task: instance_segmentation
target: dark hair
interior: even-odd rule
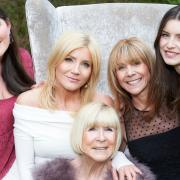
[[[3,56],[1,60],[2,70],[1,74],[4,81],[6,85],[8,91],[12,94],[16,96],[25,91],[29,89],[34,83],[34,82],[28,75],[25,71],[23,67],[19,58],[19,52],[14,34],[12,25],[11,24],[10,37],[10,42],[9,46]],[[10,21],[6,14],[5,13],[1,8],[0,10],[0,18],[4,20],[6,23]]]
[[[173,66],[167,65],[164,61],[160,52],[160,49],[159,44],[163,29],[169,20],[179,20],[180,22],[180,5],[179,5],[172,8],[166,12],[161,21],[160,24],[156,38],[154,44],[155,51],[156,55],[155,71],[154,78],[153,76],[155,87],[151,87],[150,96],[155,103],[155,111],[158,112],[161,105],[163,101],[167,101],[166,102],[169,106],[170,107],[176,107],[177,109],[180,104],[180,76],[176,71]]]

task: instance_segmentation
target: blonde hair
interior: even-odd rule
[[[92,102],[82,107],[76,115],[75,118],[72,129],[71,136],[71,144],[74,151],[78,154],[84,154],[82,147],[83,143],[83,136],[84,132],[87,128],[94,127],[97,125],[103,126],[104,127],[108,127],[115,128],[116,130],[116,143],[113,154],[112,154],[111,158],[113,157],[119,148],[119,147],[121,143],[121,131],[119,118],[116,112],[113,108],[102,103],[96,102]]]
[[[98,46],[96,42],[93,37],[92,37],[88,34],[80,32],[66,32],[58,39],[53,48],[48,60],[47,75],[47,80],[41,94],[41,105],[43,108],[52,109],[57,109],[57,106],[55,98],[55,84],[56,78],[55,74],[57,65],[60,63],[62,63],[65,58],[73,51],[79,48],[88,48],[89,51],[91,55],[92,61],[92,71],[89,79],[87,83],[89,88],[81,87],[81,100],[82,104],[84,104],[91,101],[95,92],[95,89],[99,78],[100,68],[100,51]]]
[[[134,63],[142,61],[147,67],[151,75],[153,74],[155,59],[149,47],[143,42],[139,39],[135,37],[130,37],[132,38],[125,39],[118,41],[116,45],[113,48],[110,54],[108,65],[108,82],[113,95],[114,95],[116,100],[117,100],[117,104],[120,108],[120,98],[123,102],[123,106],[128,109],[131,105],[131,98],[129,94],[123,89],[122,88],[119,83],[116,76],[116,72],[118,68],[120,63],[123,62]]]

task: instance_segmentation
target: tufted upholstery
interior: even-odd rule
[[[100,45],[102,56],[102,61],[101,78],[98,87],[99,90],[105,93],[109,93],[107,82],[107,64],[108,56],[113,45],[120,39],[132,36],[136,36],[141,38],[153,48],[153,43],[160,19],[167,10],[172,7],[172,5],[162,4],[151,4],[129,3],[117,3],[95,4],[87,5],[65,6],[55,8],[48,0],[26,0],[26,15],[29,34],[32,55],[34,60],[36,76],[36,80],[39,81],[45,78],[46,72],[46,66],[49,53],[56,38],[60,36],[64,30],[79,30],[88,32],[96,38]]]

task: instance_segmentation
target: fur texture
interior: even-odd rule
[[[68,159],[58,158],[54,160],[46,163],[43,165],[35,169],[33,173],[34,179],[35,180],[75,180],[74,175],[75,174],[74,169],[69,162],[71,162]]]
[[[70,160],[61,158],[58,158],[54,160],[49,162],[48,162],[41,166],[36,168],[33,173],[34,180],[75,180],[75,171],[71,164],[70,165]],[[139,162],[133,158],[131,157],[128,158],[143,172],[143,176],[138,175],[138,176],[137,180],[154,180],[156,179],[155,176],[148,167]],[[108,171],[106,180],[112,180],[112,175],[110,171],[109,173]]]
[[[132,157],[128,157],[128,159],[132,162],[142,171],[143,175],[144,176],[138,175],[137,180],[156,180],[156,176],[155,175],[150,169],[150,168],[142,163],[138,162],[138,160]]]

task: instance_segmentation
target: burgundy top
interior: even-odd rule
[[[7,99],[4,99],[0,100],[0,179],[2,179],[4,177],[11,167],[15,159],[15,152],[14,143],[13,128],[14,120],[12,112],[14,105],[15,102],[17,97],[14,96]],[[34,76],[33,65],[31,57],[27,50],[21,48],[19,49],[20,55],[21,60],[22,58],[22,63],[27,73],[33,78]]]

